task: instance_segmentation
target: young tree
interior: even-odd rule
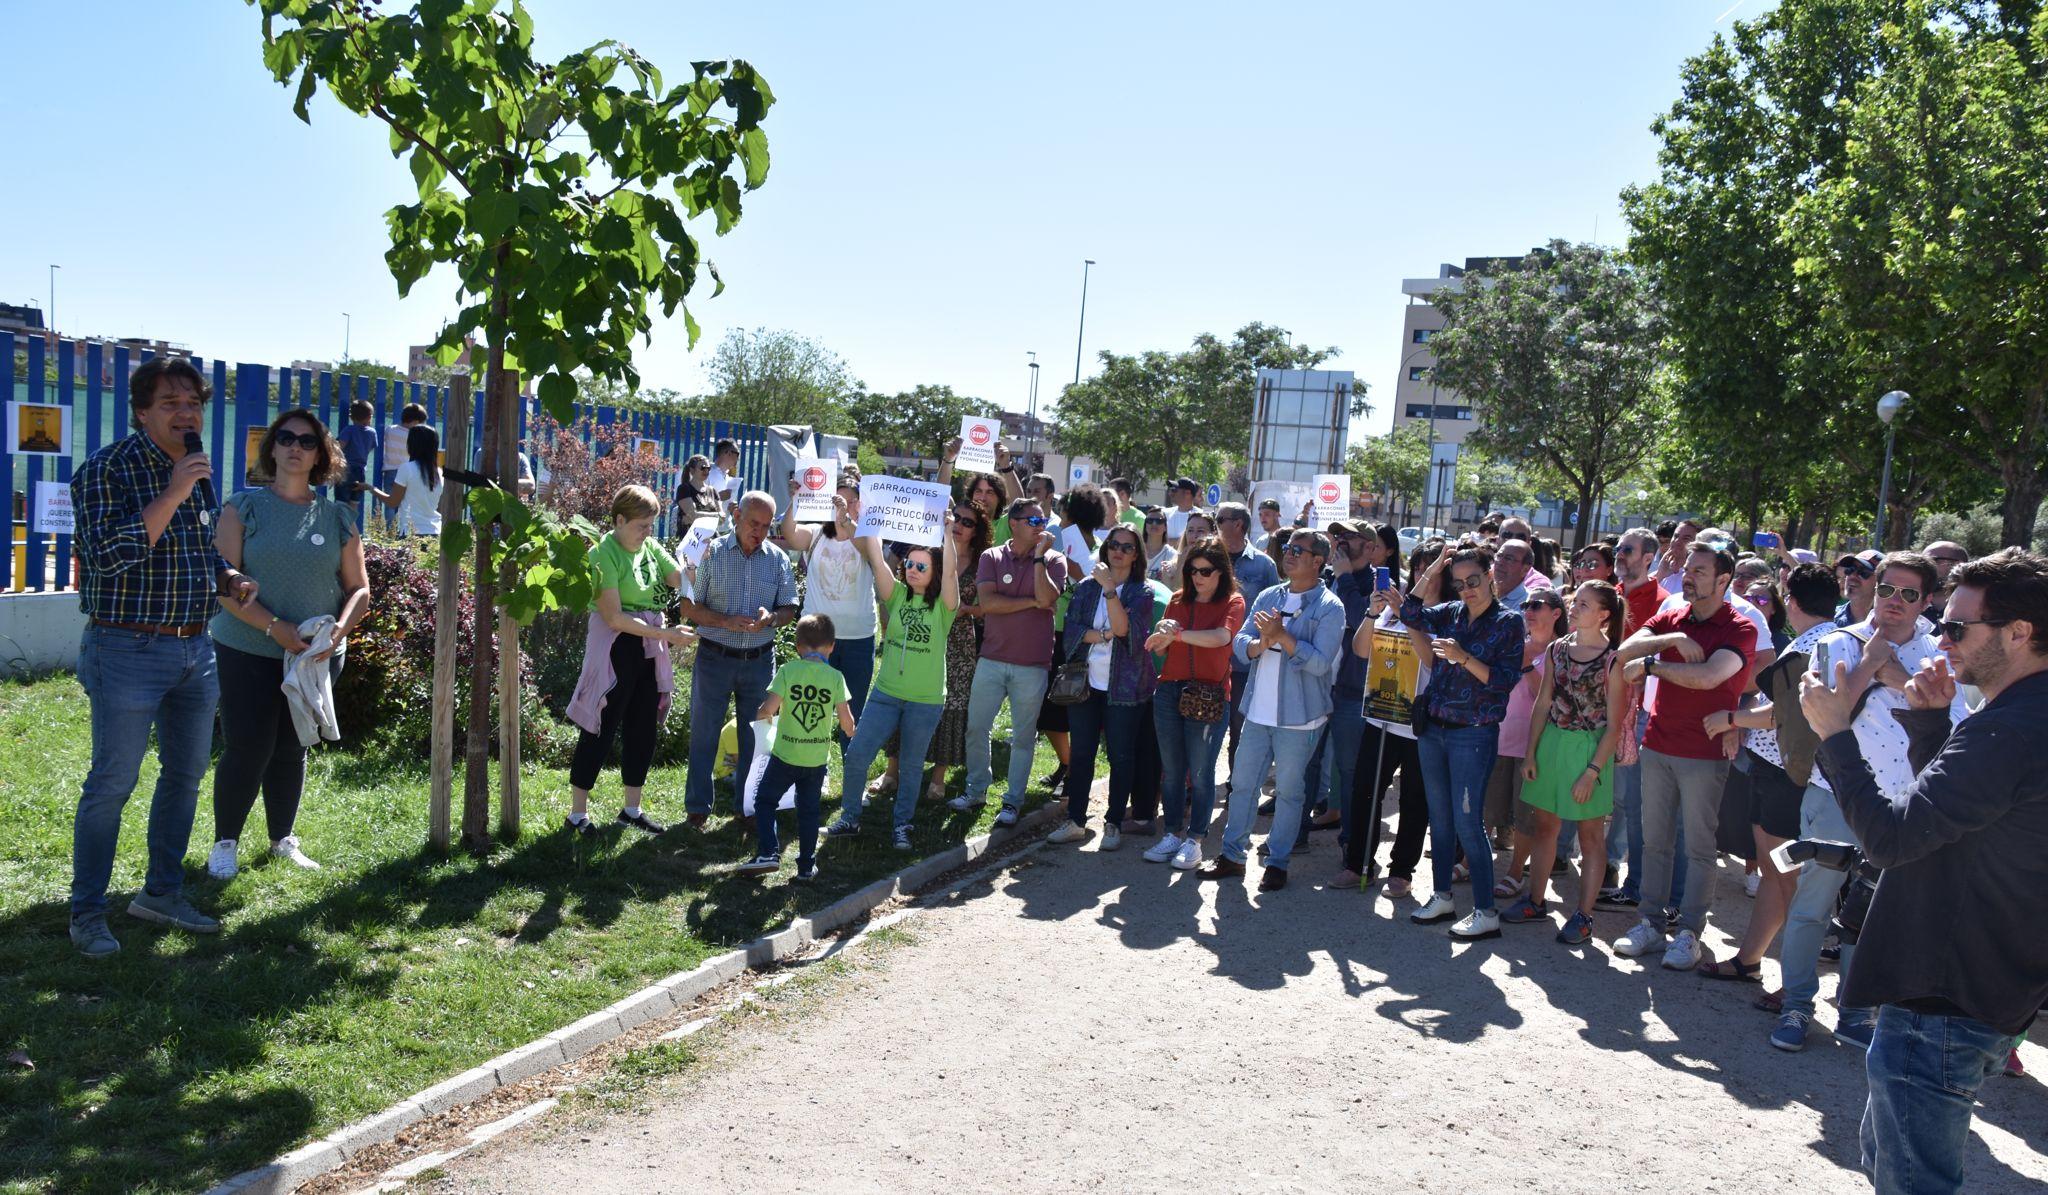
[[[529,611],[589,594],[589,575],[573,533],[506,496],[516,488],[516,370],[536,378],[539,397],[557,421],[572,421],[578,369],[637,388],[632,341],[651,332],[650,304],[682,317],[693,345],[698,328],[685,303],[706,263],[687,220],[709,214],[721,236],[739,219],[741,191],[764,183],[770,162],[761,120],[774,99],[764,80],[744,61],[695,62],[690,80],[670,88],[654,66],[621,42],[604,41],[551,63],[535,58],[533,21],[520,0],[426,0],[388,15],[367,0],[249,0],[263,12],[263,62],[281,84],[296,80],[295,113],[310,124],[309,102],[322,86],[343,108],[387,125],[393,154],[408,161],[419,200],[389,210],[387,264],[404,295],[436,265],[454,265],[462,305],[436,338],[437,357],[448,365],[476,332],[486,348],[483,466],[504,488],[470,494],[479,527],[475,580],[479,609],[498,602],[495,570],[503,567],[515,608]],[[467,770],[464,839],[479,846],[488,840],[485,760],[473,745]],[[485,739],[492,663],[489,620],[479,619],[469,741]],[[518,833],[516,765],[501,769],[501,832]],[[517,624],[507,612],[498,629],[516,676]],[[444,533],[444,550],[458,554],[467,548],[460,524]]]
[[[1383,493],[1409,510],[1420,504],[1430,468],[1430,435],[1427,423],[1409,422],[1395,427],[1387,435],[1372,437],[1348,447],[1345,464],[1356,489],[1374,493]]]
[[[1448,323],[1433,343],[1438,381],[1481,405],[1481,425],[1466,442],[1495,455],[1537,463],[1576,498],[1579,510],[1593,510],[1610,482],[1632,470],[1648,451],[1662,419],[1655,377],[1664,324],[1644,280],[1602,248],[1558,241],[1522,260],[1520,267],[1466,276],[1459,290],[1443,292],[1436,301]],[[1592,520],[1580,519],[1574,533],[1574,549],[1585,544]]]

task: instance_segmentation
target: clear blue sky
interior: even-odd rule
[[[1262,319],[1324,346],[1373,387],[1373,430],[1388,424],[1401,322],[1399,280],[1469,256],[1519,252],[1548,238],[1621,240],[1618,190],[1655,169],[1649,121],[1676,96],[1678,65],[1735,17],[1754,17],[1770,0],[1276,4],[1051,2],[1026,7],[914,3],[686,5],[620,0],[534,0],[530,7],[549,56],[615,36],[678,76],[693,58],[747,57],[779,97],[767,121],[774,169],[732,235],[704,239],[729,288],[693,308],[706,334],[693,356],[679,322],[661,325],[640,358],[647,385],[700,390],[702,357],[728,327],[785,327],[823,341],[874,390],[941,382],[1022,410],[1028,350],[1039,352],[1047,401],[1072,377],[1082,258],[1092,256],[1085,352],[1182,348],[1193,335]],[[0,92],[13,131],[0,201],[0,300],[47,303],[48,263],[58,262],[56,316],[66,332],[170,338],[206,355],[271,364],[340,356],[349,311],[354,355],[397,363],[454,307],[452,282],[432,278],[402,302],[385,268],[383,211],[413,193],[380,128],[321,99],[307,128],[260,64],[258,14],[239,2],[15,5]]]

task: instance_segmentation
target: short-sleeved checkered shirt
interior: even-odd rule
[[[207,621],[216,610],[217,574],[228,567],[213,547],[213,512],[206,510],[197,487],[178,508],[157,543],[150,544],[142,513],[145,507],[170,486],[173,460],[143,434],[135,433],[92,454],[73,475],[70,486],[76,521],[75,544],[81,563],[80,605],[89,617],[116,622],[153,625],[182,625]]]
[[[696,570],[693,599],[697,604],[720,614],[752,616],[763,608],[773,612],[781,606],[795,606],[798,600],[793,568],[787,553],[767,540],[751,556],[741,550],[736,532],[713,542]],[[744,650],[765,645],[774,639],[773,629],[750,633],[705,627],[698,632],[705,638],[727,647]]]

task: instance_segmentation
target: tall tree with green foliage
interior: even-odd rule
[[[280,83],[295,84],[294,112],[310,124],[310,102],[322,86],[344,109],[386,125],[393,154],[409,164],[418,199],[389,210],[387,264],[403,295],[438,265],[454,266],[462,305],[436,338],[437,358],[448,365],[473,333],[485,345],[483,464],[510,493],[516,482],[514,370],[536,379],[539,397],[557,421],[571,421],[578,370],[637,387],[632,342],[652,332],[651,305],[682,317],[693,344],[698,328],[685,303],[706,264],[689,220],[709,215],[722,235],[741,217],[741,193],[765,182],[770,162],[761,122],[774,97],[753,67],[742,61],[695,62],[689,80],[670,87],[652,64],[622,42],[603,41],[550,63],[534,56],[534,23],[520,0],[425,0],[389,13],[366,0],[249,0],[262,11],[263,62]],[[470,495],[481,527],[475,586],[480,609],[496,604],[497,569],[502,567],[516,613],[587,599],[590,578],[578,536],[499,492]],[[476,746],[489,722],[490,625],[479,618],[463,837],[476,846],[487,841],[483,759]],[[517,770],[505,768],[500,830],[517,835]],[[507,620],[499,631],[516,675],[516,625]],[[459,554],[465,547],[457,525],[444,533],[444,551]]]
[[[1656,380],[1664,322],[1646,281],[1605,248],[1556,240],[1509,269],[1466,275],[1460,288],[1441,292],[1435,302],[1448,320],[1445,329],[1433,340],[1437,381],[1481,407],[1481,423],[1466,442],[1504,459],[1528,462],[1575,497],[1579,511],[1594,509],[1609,483],[1633,470],[1648,452],[1665,409]],[[1574,530],[1574,548],[1584,545],[1592,527],[1583,517]]]
[[[817,340],[784,329],[729,329],[706,363],[711,392],[698,401],[695,413],[711,418],[751,424],[809,425],[819,432],[844,433],[852,429],[848,409],[862,388],[837,354]]]
[[[1372,437],[1348,447],[1344,466],[1357,490],[1386,495],[1389,500],[1411,510],[1421,503],[1430,466],[1430,432],[1427,423],[1412,421],[1397,425],[1384,435]]]
[[[1841,167],[1795,205],[1787,225],[1798,277],[1822,296],[1821,334],[1836,338],[1865,379],[1866,400],[1893,386],[1913,393],[1899,433],[1933,446],[2002,488],[2005,543],[2027,544],[2048,482],[2048,182],[2048,11],[1976,5],[1969,23],[1953,19],[1952,6],[1914,0],[1901,18],[1880,31],[1888,68],[1857,86]]]

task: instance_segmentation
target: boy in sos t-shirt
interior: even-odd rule
[[[769,694],[756,715],[757,720],[777,719],[774,747],[758,788],[761,798],[756,808],[757,856],[739,867],[740,875],[764,875],[780,869],[775,795],[794,787],[800,850],[796,880],[807,883],[816,876],[815,849],[820,826],[822,789],[829,761],[836,749],[833,736],[835,726],[850,738],[856,731],[845,678],[827,662],[835,644],[836,631],[829,616],[816,614],[799,618],[794,632],[798,657],[781,666],[770,681]]]

